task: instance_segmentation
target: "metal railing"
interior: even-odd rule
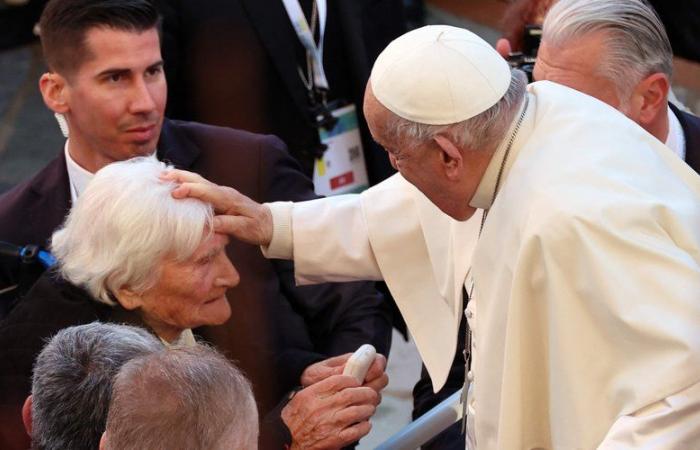
[[[462,414],[461,397],[462,391],[461,389],[433,408],[425,414],[409,424],[387,440],[378,446],[376,450],[412,450],[416,449],[456,422],[462,419]]]

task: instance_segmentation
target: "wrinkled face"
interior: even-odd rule
[[[148,155],[155,150],[162,124],[166,98],[166,83],[162,68],[159,38],[156,28],[139,33],[100,27],[88,30],[85,37],[86,48],[92,54],[76,71],[65,78],[65,100],[68,109],[66,113],[70,128],[71,152],[94,152],[99,166],[137,156]],[[94,170],[100,167],[87,167]]]
[[[403,143],[397,141],[387,131],[387,124],[392,113],[374,97],[370,86],[368,83],[364,101],[364,113],[371,133],[375,141],[387,151],[392,165],[409,182],[418,188],[428,199],[445,213],[458,220],[463,220],[471,216],[474,210],[469,206],[469,202],[480,177],[469,173],[467,168],[460,166],[461,180],[457,181],[448,178],[445,169],[444,154],[437,143],[433,141],[419,147],[409,148]]]
[[[547,80],[555,82],[592,96],[624,112],[626,106],[618,94],[616,87],[610,79],[600,74],[599,68],[606,49],[604,33],[594,33],[583,38],[576,39],[560,47],[551,47],[544,39],[539,48],[533,76],[536,81]]]
[[[160,267],[160,277],[153,287],[140,294],[140,312],[145,322],[154,329],[159,336],[167,340],[175,339],[182,330],[199,326],[221,324],[229,318],[231,310],[225,295],[228,288],[236,286],[239,281],[239,275],[226,254],[225,247],[228,242],[228,237],[221,234],[211,234],[202,242],[194,253],[187,260],[179,262],[171,258],[165,258]]]

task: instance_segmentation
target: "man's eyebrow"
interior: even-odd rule
[[[96,77],[99,78],[105,78],[114,75],[120,75],[129,74],[131,71],[131,69],[123,68],[109,68],[98,73]]]
[[[147,69],[153,69],[163,67],[164,63],[163,59],[158,61],[150,65]]]
[[[123,75],[128,74],[132,72],[132,70],[128,68],[108,68],[98,73],[97,76],[98,78],[102,78],[114,75]],[[163,59],[152,64],[147,67],[147,70],[150,70],[158,68],[163,67],[164,63]]]

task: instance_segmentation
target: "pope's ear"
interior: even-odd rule
[[[39,81],[39,86],[44,102],[48,108],[57,113],[61,113],[62,114],[68,112],[69,108],[67,100],[67,83],[65,78],[57,73],[53,72],[47,72],[42,75]]]
[[[128,310],[134,310],[139,308],[143,305],[142,299],[140,294],[134,291],[130,288],[125,286],[117,290],[114,296],[120,305],[124,308]]]
[[[455,144],[447,137],[443,135],[438,135],[433,138],[441,153],[441,161],[447,178],[451,180],[456,180],[460,179],[461,172],[464,167],[462,154]]]

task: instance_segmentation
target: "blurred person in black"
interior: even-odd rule
[[[169,117],[232,127],[281,137],[308,176],[312,175],[314,160],[320,153],[320,144],[314,109],[321,100],[311,97],[305,84],[309,78],[305,49],[297,36],[282,1],[262,2],[255,0],[211,0],[206,2],[158,0],[163,16],[163,56],[169,84],[169,103],[167,111]],[[328,4],[323,37],[323,64],[329,87],[325,95],[328,102],[341,100],[354,104],[360,119],[360,128],[370,184],[376,184],[394,172],[385,154],[371,139],[360,108],[371,65],[378,54],[389,42],[405,31],[402,0],[340,0],[330,1],[320,0]],[[318,8],[318,0],[300,0],[299,4],[310,27],[314,30],[316,43],[320,40],[322,8]]]

